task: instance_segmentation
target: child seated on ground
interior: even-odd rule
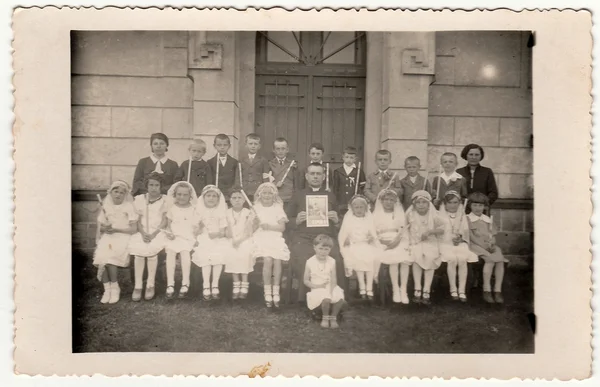
[[[338,328],[337,317],[345,302],[343,290],[337,285],[336,272],[336,265],[335,261],[329,254],[334,244],[332,238],[324,234],[320,234],[314,239],[313,243],[315,255],[307,260],[303,279],[305,286],[311,289],[307,295],[307,305],[310,310],[313,310],[320,306],[322,310],[322,319],[321,326],[325,328]]]
[[[366,299],[373,300],[373,281],[376,279],[375,274],[379,272],[379,257],[381,253],[380,246],[372,215],[369,209],[369,204],[367,198],[361,195],[356,195],[348,202],[349,210],[343,220],[342,224],[338,237],[341,254],[344,260],[344,265],[346,269],[346,275],[350,277],[352,270],[356,271],[359,287],[359,293],[362,299]]]
[[[196,229],[195,231],[194,211],[197,200],[197,195],[192,185],[184,181],[173,183],[167,194],[168,207],[167,214],[168,224],[165,231],[168,240],[165,247],[166,251],[166,260],[167,282],[166,297],[171,300],[174,296],[175,290],[175,279],[176,257],[179,253],[181,264],[182,280],[178,298],[184,298],[188,295],[190,280],[191,258],[190,254],[196,242],[195,237]]]
[[[505,262],[509,262],[503,255],[495,240],[496,231],[491,218],[484,214],[484,209],[490,204],[487,196],[479,192],[475,192],[468,196],[468,206],[472,210],[467,217],[468,219],[470,234],[470,247],[473,252],[484,260],[483,275],[483,298],[486,303],[504,303],[504,299],[502,295],[502,286],[505,268]],[[492,298],[491,278],[493,274],[495,278],[494,289],[494,294]]]
[[[197,239],[197,245],[193,253],[192,261],[197,267],[201,268],[203,281],[203,298],[206,300],[216,300],[220,299],[219,281],[224,265],[229,257],[234,253],[230,242],[226,235],[227,225],[227,205],[223,194],[215,185],[209,185],[205,187],[200,196],[196,208],[195,219],[199,232]]]
[[[414,293],[413,302],[417,303],[421,302],[426,305],[430,305],[430,295],[434,272],[441,264],[438,239],[445,233],[445,223],[439,216],[431,201],[431,196],[427,191],[421,190],[412,194],[412,206],[406,211],[406,216],[409,235],[410,253],[414,261],[413,265]],[[424,275],[424,282],[422,285],[422,279]]]
[[[447,272],[451,298],[456,301],[467,302],[466,290],[466,284],[468,272],[468,263],[478,261],[478,256],[469,250],[469,227],[467,218],[463,204],[461,204],[461,198],[459,193],[455,191],[447,191],[440,209],[439,213],[446,223],[446,230],[440,244],[440,251],[443,262],[447,262]],[[458,290],[457,287],[457,267],[458,269]]]
[[[272,183],[263,183],[257,188],[254,198],[254,206],[255,216],[254,221],[256,230],[253,236],[254,250],[252,256],[254,260],[262,256],[263,262],[263,278],[265,303],[268,308],[274,307],[279,308],[280,298],[280,286],[282,274],[282,262],[290,260],[290,252],[283,236],[283,232],[288,219],[283,209],[283,203],[278,194],[277,187]]]
[[[227,236],[231,241],[233,250],[227,261],[225,268],[225,273],[232,273],[233,281],[233,288],[232,299],[246,299],[249,289],[248,274],[253,271],[255,261],[252,257],[254,246],[252,238],[252,214],[250,210],[244,207],[245,199],[239,188],[234,188],[231,193],[230,200],[232,207],[227,210],[227,226],[228,224]]]
[[[409,304],[409,299],[407,293],[407,286],[410,269],[413,260],[409,251],[408,238],[405,226],[405,215],[395,190],[385,189],[379,193],[373,214],[374,221],[379,241],[384,249],[380,254],[379,259],[381,263],[389,265],[389,275],[391,280],[393,293],[393,302],[398,303]],[[398,270],[400,266],[400,285],[398,279]]]
[[[139,220],[137,226],[138,233],[132,236],[129,246],[129,253],[135,256],[134,263],[135,283],[132,295],[132,300],[136,302],[141,300],[143,289],[143,275],[147,260],[148,275],[146,285],[146,291],[144,296],[146,300],[151,300],[155,294],[154,290],[158,259],[157,254],[165,248],[166,242],[165,234],[161,230],[167,226],[167,220],[166,215],[167,207],[165,197],[161,192],[162,176],[154,172],[147,176],[145,185],[147,193],[136,196],[134,202],[134,207],[136,212],[139,216]]]
[[[103,283],[104,293],[100,302],[113,304],[118,302],[120,297],[120,288],[118,282],[118,267],[129,267],[129,253],[128,249],[131,236],[136,232],[138,216],[133,206],[129,186],[126,182],[118,180],[111,184],[106,196],[102,202],[98,222],[99,239],[94,254],[93,264],[98,267],[98,279]]]

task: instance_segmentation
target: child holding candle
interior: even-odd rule
[[[449,281],[451,298],[463,302],[467,302],[466,290],[466,284],[468,272],[468,263],[478,261],[478,256],[469,250],[470,237],[470,233],[468,221],[465,212],[466,206],[461,203],[461,197],[459,193],[455,191],[447,191],[440,209],[439,213],[446,223],[446,230],[440,244],[440,250],[442,261],[447,262],[447,273]],[[458,290],[457,287],[457,267],[458,269]]]
[[[436,210],[431,201],[431,196],[427,191],[419,190],[412,194],[412,204],[406,212],[406,217],[409,235],[410,252],[414,262],[413,266],[414,292],[413,302],[417,303],[421,302],[426,305],[430,305],[430,294],[434,271],[440,266],[441,262],[439,247],[439,240],[444,234],[446,227],[444,220],[438,215]]]
[[[283,203],[278,194],[277,187],[272,183],[263,183],[257,189],[255,195],[253,208],[255,212],[254,223],[255,230],[253,236],[254,250],[252,255],[254,259],[262,256],[263,262],[263,272],[264,294],[266,306],[270,309],[273,305],[278,309],[280,301],[280,286],[282,270],[282,261],[289,261],[290,257],[290,253],[287,245],[282,235],[288,219],[283,209]]]
[[[367,176],[364,191],[364,195],[368,198],[373,206],[377,200],[377,196],[382,189],[386,188],[393,189],[398,195],[398,197],[402,197],[403,191],[402,185],[400,181],[397,177],[397,173],[392,173],[389,169],[392,159],[391,152],[382,148],[381,150],[377,151],[375,156],[378,169],[378,171],[372,173]]]
[[[128,249],[131,236],[136,232],[138,216],[133,206],[129,186],[126,182],[118,180],[111,184],[106,196],[101,203],[101,211],[98,217],[99,238],[94,255],[93,264],[98,267],[98,279],[103,283],[104,293],[100,302],[113,304],[118,302],[120,297],[120,288],[118,282],[118,267],[129,267],[129,253]]]
[[[162,193],[165,194],[174,182],[174,177],[178,169],[177,163],[166,156],[169,144],[169,139],[164,133],[155,133],[150,136],[151,152],[151,156],[140,159],[135,170],[133,182],[132,195],[136,196],[147,192],[145,186],[145,177],[152,172],[161,173],[163,182],[162,187]]]
[[[273,146],[273,152],[276,157],[269,161],[270,171],[271,169],[275,185],[277,186],[279,195],[283,202],[284,210],[287,214],[293,194],[298,185],[297,178],[297,164],[295,160],[290,160],[287,158],[289,151],[289,146],[287,141],[283,136],[275,139]]]
[[[160,174],[152,172],[146,179],[146,188],[148,193],[136,196],[133,203],[135,210],[139,217],[137,227],[138,233],[132,236],[129,246],[129,253],[135,256],[134,263],[135,283],[132,295],[132,300],[137,302],[141,300],[143,289],[143,272],[147,262],[148,274],[146,286],[145,299],[150,300],[154,297],[155,293],[154,286],[158,260],[157,256],[159,252],[165,248],[166,242],[165,234],[160,231],[167,226],[166,212],[167,208],[165,196],[161,194],[161,190],[162,178]]]
[[[241,185],[242,189],[252,201],[257,187],[264,182],[271,182],[273,179],[272,173],[269,166],[269,162],[263,157],[257,153],[261,147],[261,138],[258,134],[253,133],[246,135],[245,144],[247,153],[242,156],[239,162]]]
[[[466,179],[456,171],[457,163],[457,157],[455,153],[447,152],[440,157],[440,165],[439,176],[437,176],[433,179],[432,190],[433,204],[438,209],[447,191],[453,191],[458,192],[461,196],[461,198],[466,198],[467,194],[467,188]]]
[[[219,134],[215,136],[214,142],[214,146],[217,152],[215,156],[207,161],[210,167],[211,175],[211,180],[223,194],[226,200],[228,202],[230,193],[234,186],[240,186],[239,171],[238,172],[239,165],[238,160],[230,156],[228,152],[231,146],[230,140],[228,136],[224,134]]]
[[[503,303],[502,289],[505,267],[505,262],[508,262],[495,242],[496,229],[493,223],[493,218],[483,214],[484,210],[490,204],[487,196],[479,192],[474,192],[468,196],[468,205],[471,211],[467,216],[470,233],[470,247],[473,252],[484,260],[483,275],[483,299],[488,303]],[[494,293],[492,297],[491,280],[493,274],[494,278]]]
[[[361,195],[356,195],[348,202],[349,210],[343,220],[342,224],[338,237],[341,254],[344,260],[344,265],[346,269],[346,275],[350,276],[352,271],[356,271],[359,287],[359,293],[362,299],[374,300],[373,289],[373,282],[375,278],[375,274],[379,272],[379,258],[381,251],[381,246],[379,242],[372,215],[369,209],[368,199]]]
[[[186,298],[189,290],[190,280],[191,258],[190,254],[196,242],[194,237],[197,231],[195,221],[194,210],[197,200],[197,196],[193,186],[189,183],[182,181],[174,183],[167,194],[167,198],[169,205],[166,215],[168,222],[165,232],[168,240],[166,244],[166,259],[167,281],[166,297],[171,300],[174,296],[175,290],[175,279],[176,257],[178,253],[181,261],[182,280],[178,298]]]
[[[215,185],[210,185],[205,187],[200,196],[196,209],[196,223],[200,232],[197,238],[197,246],[194,251],[192,262],[197,266],[201,268],[203,281],[203,296],[205,300],[216,300],[220,299],[219,281],[224,265],[229,257],[233,254],[232,246],[227,236],[227,205],[223,194]]]
[[[192,185],[197,193],[201,193],[205,186],[213,184],[213,182],[211,170],[208,164],[203,158],[206,152],[206,143],[200,139],[196,139],[188,147],[190,158],[182,162],[174,178],[174,181],[187,181]]]
[[[357,168],[356,162],[357,156],[357,151],[355,147],[349,146],[344,149],[342,157],[344,164],[333,172],[333,178],[332,191],[335,195],[338,206],[338,214],[343,217],[348,210],[348,201],[355,195],[362,194],[366,181],[365,175],[361,168],[360,161]]]
[[[231,242],[233,250],[227,260],[225,268],[225,272],[232,273],[233,281],[233,299],[244,299],[247,297],[249,288],[248,275],[253,269],[255,261],[252,257],[254,246],[252,236],[252,220],[253,218],[251,210],[244,207],[245,199],[241,189],[234,188],[231,194],[230,199],[232,207],[227,210],[227,225],[228,223],[227,236]]]
[[[313,241],[315,255],[308,259],[306,263],[303,279],[305,286],[311,289],[307,296],[307,305],[309,309],[313,310],[321,305],[323,314],[322,317],[321,327],[326,328],[338,328],[337,317],[345,302],[343,290],[337,285],[336,268],[336,260],[329,256],[334,244],[333,238],[320,233]]]

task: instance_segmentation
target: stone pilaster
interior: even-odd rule
[[[429,99],[429,87],[433,79],[435,58],[435,34],[431,32],[392,32],[383,34],[383,70],[381,137],[381,147],[392,151],[392,169],[402,169],[404,158],[413,155],[419,157],[423,169],[427,169],[428,121]]]

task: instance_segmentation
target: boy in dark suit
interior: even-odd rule
[[[261,147],[261,139],[259,135],[254,133],[246,135],[245,145],[247,152],[240,158],[241,178],[241,187],[252,202],[253,200],[253,196],[258,186],[264,182],[269,182],[273,180],[272,174],[270,170],[269,162],[263,157],[257,154],[258,151]]]
[[[223,193],[228,203],[232,188],[240,184],[239,183],[238,161],[229,155],[228,154],[231,145],[229,137],[224,134],[218,134],[214,140],[214,146],[218,153],[212,158],[207,161],[211,169],[211,174],[212,180]],[[218,169],[218,180],[216,179],[217,171]]]
[[[343,157],[344,164],[333,172],[333,192],[336,198],[338,215],[342,218],[348,210],[348,203],[355,193],[362,194],[366,181],[365,175],[363,171],[358,169],[356,165],[357,154],[356,147],[349,146],[344,149],[342,159]],[[358,190],[356,190],[356,186],[358,183]]]
[[[420,167],[420,159],[415,156],[410,156],[405,159],[405,167],[407,174],[405,177],[400,180],[401,185],[403,190],[401,196],[399,198],[405,212],[409,208],[412,203],[412,195],[415,191],[424,190],[431,194],[431,183],[419,174]]]
[[[202,159],[206,152],[206,143],[200,139],[195,139],[190,145],[188,149],[190,153],[190,159],[183,161],[178,170],[174,178],[174,182],[183,181],[188,181],[194,188],[199,197],[204,187],[213,183],[210,167],[206,161]],[[188,180],[188,170],[191,173]],[[191,161],[191,168],[189,164]]]
[[[289,204],[292,198],[294,190],[297,188],[297,163],[293,160],[287,159],[289,148],[287,140],[284,137],[280,137],[274,140],[273,151],[276,157],[269,161],[269,166],[275,183],[278,189],[278,193],[284,204],[284,209],[287,215],[288,212]]]

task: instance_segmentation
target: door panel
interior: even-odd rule
[[[272,150],[274,140],[278,137],[283,137],[288,140],[290,151],[289,157],[296,160],[303,166],[306,161],[307,133],[306,129],[308,109],[307,96],[307,77],[297,76],[280,76],[258,75],[256,85],[257,93],[255,114],[256,114],[255,130],[262,138],[263,155],[268,158],[273,157]]]
[[[332,167],[341,166],[343,150],[346,146],[353,146],[357,148],[359,160],[362,156],[364,132],[364,94],[365,82],[364,78],[313,77],[313,101],[311,141],[324,143],[325,151],[324,161],[332,163]]]

